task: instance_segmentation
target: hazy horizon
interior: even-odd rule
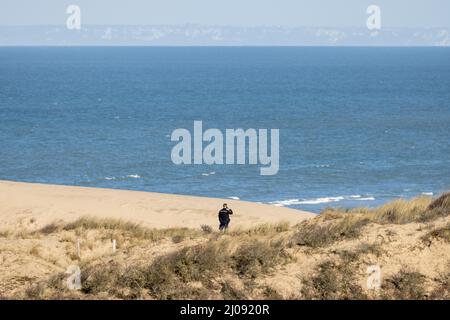
[[[154,25],[91,25],[83,24],[79,30],[70,30],[65,27],[56,25],[40,26],[6,26],[0,27],[0,46],[145,46],[400,46],[404,47],[427,46],[450,46],[450,28],[383,28],[379,30],[372,30],[362,27],[355,28],[349,27],[293,27],[273,26],[241,27],[191,24],[173,25],[168,24]]]
[[[419,0],[376,0],[343,0],[338,2],[331,0],[248,0],[244,2],[237,0],[220,1],[200,0],[130,0],[126,2],[105,0],[43,0],[39,1],[21,0],[2,0],[0,11],[0,46],[29,45],[107,45],[164,45],[215,46],[219,45],[248,46],[437,46],[450,46],[450,2],[445,0],[431,0],[426,2]]]
[[[83,24],[90,25],[177,25],[190,24],[232,26],[240,27],[259,26],[308,27],[365,27],[367,16],[366,10],[369,5],[376,5],[380,7],[382,16],[382,26],[388,28],[402,27],[407,28],[443,28],[450,27],[450,2],[445,0],[432,0],[428,1],[412,0],[398,0],[394,2],[387,0],[345,0],[337,2],[332,0],[319,0],[315,1],[297,0],[248,0],[244,2],[237,0],[220,1],[198,0],[192,0],[188,2],[183,0],[130,0],[126,2],[102,0],[91,1],[87,0],[42,0],[38,2],[26,0],[2,0],[0,12],[0,26],[65,25],[67,17],[66,8],[70,5],[78,5],[81,9]]]

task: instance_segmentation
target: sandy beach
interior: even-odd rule
[[[159,228],[181,227],[198,228],[202,225],[209,225],[215,228],[217,224],[217,212],[225,201],[234,212],[232,219],[231,227],[250,227],[264,223],[276,223],[282,221],[288,222],[292,225],[316,215],[311,213],[285,208],[249,202],[226,199],[221,199],[121,190],[27,183],[0,181],[0,227],[4,228],[15,227],[27,227],[28,222],[33,221],[33,227],[41,227],[56,221],[70,222],[84,216],[90,216],[100,218],[112,218],[139,223],[146,227]]]

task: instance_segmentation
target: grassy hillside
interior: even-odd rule
[[[428,197],[394,201],[376,209],[360,208],[348,210],[327,209],[316,217],[293,227],[284,222],[276,225],[262,225],[246,230],[230,229],[226,234],[218,233],[209,226],[201,226],[197,229],[148,229],[138,225],[121,221],[86,217],[70,223],[56,222],[39,229],[33,228],[33,220],[22,228],[13,230],[0,230],[0,265],[4,271],[0,276],[0,297],[27,299],[450,299],[450,192],[435,199]],[[66,283],[66,269],[72,265],[80,266],[81,274],[81,290],[70,290]],[[368,270],[373,265],[381,269],[381,289],[367,288]],[[114,238],[118,249],[113,252],[111,243]]]

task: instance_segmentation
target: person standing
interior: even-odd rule
[[[226,203],[225,204],[224,202],[223,207],[219,212],[218,215],[220,226],[219,224],[219,229],[220,231],[224,231],[228,228],[230,221],[230,215],[234,213],[233,212],[230,208],[229,209]]]

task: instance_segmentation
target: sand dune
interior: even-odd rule
[[[286,221],[295,224],[314,216],[314,214],[296,210],[242,201],[165,194],[144,192],[41,184],[0,181],[0,228],[17,227],[26,227],[31,219],[33,227],[40,227],[58,220],[71,221],[83,216],[91,216],[101,218],[116,218],[140,223],[144,226],[157,228],[182,227],[197,228],[204,224],[216,227],[217,223],[217,212],[225,201],[234,211],[231,227],[249,227],[263,223],[275,223],[281,221]]]
[[[398,200],[375,209],[359,208],[351,210],[327,210],[311,219],[309,214],[283,208],[237,201],[227,201],[236,212],[230,232],[222,233],[199,229],[200,224],[210,224],[217,230],[216,212],[224,200],[126,191],[6,182],[0,183],[0,299],[237,299],[450,299],[450,193],[434,198],[421,196],[410,200]],[[61,220],[69,222],[82,216],[90,216],[98,218],[116,218],[140,223],[150,227],[172,227],[187,226],[192,228],[150,229],[110,219],[83,219],[73,223],[52,223]],[[82,286],[78,291],[67,287],[67,281],[73,266],[79,266],[82,276]],[[261,223],[287,221],[293,224],[304,219],[308,221],[289,227],[284,223],[246,229]],[[378,283],[381,287],[372,287],[372,283]]]

